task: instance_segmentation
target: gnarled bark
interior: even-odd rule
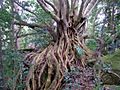
[[[86,15],[87,16],[90,12],[87,11],[90,11],[92,9],[97,2],[97,0],[88,0],[90,1],[86,0],[85,1],[81,0],[82,2],[80,10],[76,5],[79,5],[80,1],[76,0],[62,0],[54,1],[53,4],[48,2],[47,0],[37,0],[40,5],[46,12],[50,14],[53,19],[57,24],[56,29],[55,27],[57,33],[55,42],[52,43],[46,48],[41,52],[33,53],[34,54],[29,54],[26,59],[29,60],[30,64],[32,64],[32,65],[29,70],[29,74],[28,74],[26,83],[27,89],[28,90],[38,90],[36,89],[43,90],[56,90],[60,89],[61,83],[64,77],[64,73],[70,71],[72,66],[77,65],[82,68],[85,68],[87,63],[86,63],[88,59],[92,58],[92,51],[87,48],[84,42],[85,40],[85,38],[84,37],[86,32],[85,27],[87,19]],[[79,57],[76,56],[77,48],[78,47],[85,53]],[[88,89],[84,86],[85,87],[84,90],[91,90],[93,89]],[[83,6],[86,7],[84,11],[83,10]],[[54,9],[49,9],[49,7],[50,6]],[[51,31],[56,31],[52,28],[53,30]]]

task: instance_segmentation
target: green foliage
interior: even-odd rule
[[[110,35],[104,34],[104,36],[105,44],[108,45],[112,43],[112,37],[108,36]]]
[[[18,13],[19,15],[17,15],[18,17],[19,18],[23,20],[24,21],[29,21],[35,23],[43,24],[51,21],[51,19],[50,15],[45,12],[40,6],[40,5],[33,0],[28,0],[30,1],[22,1],[20,4],[22,7],[29,10],[30,7],[31,9],[30,10],[31,12],[27,11],[26,13],[26,10],[22,9],[21,12],[22,13],[21,16],[20,13]],[[34,13],[31,13],[32,11]]]
[[[120,86],[113,85],[109,85],[105,87],[109,87],[110,89],[111,90],[120,90]],[[93,89],[96,90],[105,90],[103,88],[106,86],[97,86]]]
[[[3,56],[4,62],[3,61],[4,69],[4,74],[6,79],[6,83],[8,87],[12,90],[13,87],[15,82],[16,78],[17,75],[19,70],[20,70],[22,62],[21,64],[21,62],[23,57],[22,56],[20,53],[9,49],[7,50],[5,50],[4,53],[4,58]],[[17,88],[20,88],[18,89],[16,90],[21,90],[20,87],[21,87],[22,83],[18,83]]]
[[[102,90],[102,86],[101,85],[97,85],[93,90]]]
[[[0,9],[0,25],[4,27],[7,27],[11,21],[12,19],[11,15],[8,11],[4,9]]]
[[[20,36],[27,34],[28,34],[28,35],[21,37],[19,41],[20,45],[20,48],[28,48],[28,46],[30,43],[34,44],[38,47],[46,47],[52,39],[47,30],[41,30],[40,28],[36,28],[35,26],[35,28],[23,27],[19,33],[19,37]],[[20,11],[24,14],[20,15],[16,15],[19,16],[17,17],[23,20],[24,21],[32,23],[36,23],[40,25],[42,24],[43,26],[45,23],[49,23],[51,22],[51,18],[50,15],[45,12],[40,6],[40,5],[33,0],[29,0],[31,1],[23,1],[21,2],[21,6],[27,9],[27,8],[31,8],[30,12],[31,10],[33,13],[34,14],[25,11],[24,9]],[[36,34],[31,34],[31,33],[35,33]]]
[[[120,70],[120,49],[115,52],[115,53],[104,56],[103,59],[105,63],[111,64],[112,68],[116,70]]]
[[[93,39],[89,39],[89,41],[88,39],[86,43],[88,47],[89,48],[92,50],[95,50],[97,47],[97,42]]]
[[[39,7],[38,9],[37,7],[35,11],[36,13],[39,17],[37,19],[38,21],[37,22],[41,24],[44,23],[52,21],[51,20],[51,18],[49,14],[44,11],[44,10]]]
[[[30,41],[31,42],[35,43],[38,47],[42,48],[47,46],[50,42],[52,39],[50,35],[47,30],[38,30],[40,31],[36,33],[39,33],[39,35],[35,35],[35,38]]]
[[[28,45],[31,43],[40,48],[46,47],[50,42],[52,39],[52,38],[47,30],[42,30],[38,28],[34,29],[36,30],[32,30],[25,28],[28,30],[23,30],[25,29],[21,30],[21,31],[19,35],[29,34],[30,33],[35,33],[32,35],[28,35],[24,37],[22,37],[19,43],[20,43],[20,48],[28,48]]]
[[[113,85],[109,87],[113,90],[120,90],[120,86],[117,86]]]

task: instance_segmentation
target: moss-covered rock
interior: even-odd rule
[[[110,64],[113,72],[119,76],[119,77],[116,76],[112,73],[104,73],[103,77],[102,78],[102,79],[105,84],[109,84],[110,86],[110,84],[115,85],[120,85],[120,77],[119,79],[120,75],[120,49],[119,49],[117,50],[116,51],[116,52],[112,54],[107,55],[102,58],[106,64]]]

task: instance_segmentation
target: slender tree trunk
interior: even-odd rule
[[[12,18],[11,23],[11,29],[10,27],[11,31],[11,36],[12,34],[11,41],[11,45],[13,46],[11,46],[13,50],[17,50],[17,42],[16,31],[17,33],[16,28],[14,24],[15,20],[15,0],[10,0],[11,6],[11,14]]]
[[[12,17],[11,24],[11,37],[12,35],[11,39],[11,43],[12,47],[11,45],[11,51],[12,49],[14,53],[17,53],[17,47],[18,49],[17,43],[16,30],[14,23],[15,19],[15,0],[10,0],[11,6],[11,13]],[[13,76],[15,76],[16,78],[17,70],[15,66],[16,64],[15,57],[12,61],[13,67],[12,65],[13,69]],[[11,79],[13,80],[12,86],[12,90],[16,90],[16,80],[15,79]]]
[[[0,28],[1,29],[0,32],[0,90],[6,90],[5,83],[4,76],[3,72],[4,73],[3,63],[3,59],[2,56],[3,58],[2,51],[2,31],[1,33],[2,29]]]
[[[3,60],[2,46],[2,33],[3,27],[0,26],[0,90],[6,90],[5,82],[4,73]],[[0,3],[0,10],[4,9],[3,8],[3,1],[5,0],[1,0]]]

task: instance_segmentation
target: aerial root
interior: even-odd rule
[[[29,56],[29,60],[31,59],[30,63],[31,62],[28,75],[27,76],[26,84],[27,90],[58,90],[59,87],[60,89],[61,81],[62,83],[64,73],[70,66],[73,61],[74,63],[76,59],[75,52],[75,45],[81,45],[84,50],[84,46],[82,46],[78,39],[78,37],[76,41],[79,41],[75,43],[73,42],[74,38],[74,36],[73,34],[70,38],[69,34],[62,34],[61,38],[56,43],[52,44],[51,44],[41,52],[34,53],[27,56],[26,59],[28,59],[28,56]],[[85,53],[87,53],[86,55],[88,54],[87,52],[87,48],[85,46]]]

